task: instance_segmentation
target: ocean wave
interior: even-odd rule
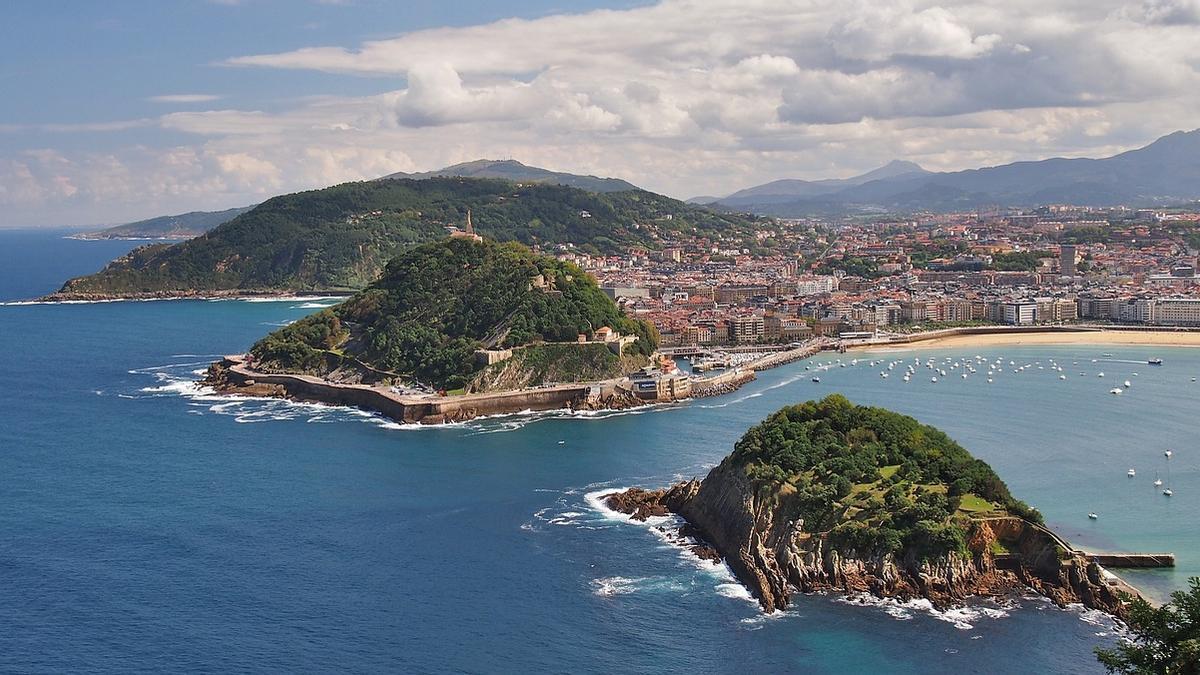
[[[592,580],[595,595],[607,597],[632,593],[637,589],[637,584],[645,579],[643,578],[630,578],[618,576],[609,577]]]
[[[214,298],[212,301],[233,300],[250,303],[289,302],[315,302],[333,300],[340,300],[340,296],[260,296],[258,297],[232,298]]]
[[[327,308],[335,306],[338,303],[306,302],[305,303],[291,307],[291,309],[312,309]]]
[[[740,583],[726,583],[716,585],[714,588],[717,594],[727,598],[745,600],[757,604],[749,590]]]
[[[929,599],[921,598],[905,601],[892,598],[880,598],[863,592],[836,597],[835,602],[876,608],[898,620],[912,620],[917,613],[950,623],[960,630],[972,630],[980,620],[997,620],[1008,617],[1017,604],[1002,604],[990,599],[980,599],[976,602],[943,610],[937,610]]]
[[[699,556],[691,548],[699,542],[691,538],[678,535],[678,529],[686,522],[678,515],[652,516],[643,521],[634,520],[630,515],[612,509],[604,503],[603,496],[629,489],[620,487],[608,487],[603,489],[593,490],[584,494],[584,501],[605,519],[643,527],[666,547],[676,552],[687,566],[706,575],[716,582],[713,587],[715,593],[723,597],[746,602],[758,608],[758,603],[747,589],[739,582],[729,566],[723,561],[717,563]]]

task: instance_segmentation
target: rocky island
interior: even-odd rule
[[[1031,589],[1061,604],[1077,602],[1121,617],[1126,609],[1116,579],[1043,526],[1040,513],[1015,498],[994,471],[939,430],[882,408],[856,406],[840,395],[784,408],[747,432],[729,455],[703,479],[684,482],[663,490],[634,489],[606,496],[607,505],[639,519],[672,513],[682,517],[701,557],[722,558],[768,613],[787,606],[794,592],[832,590],[903,599],[926,598],[940,608],[973,596],[996,596]]]
[[[223,360],[212,365],[204,383],[228,393],[279,396],[369,408],[401,421],[430,423],[463,420],[480,415],[557,408],[620,408],[645,402],[625,381],[628,373],[647,369],[657,346],[657,333],[649,323],[628,317],[583,271],[569,263],[536,254],[518,243],[501,244],[466,233],[410,249],[393,258],[378,281],[341,303],[272,332],[254,344],[247,355]],[[655,397],[683,398],[688,392],[672,390],[676,379],[651,377]]]

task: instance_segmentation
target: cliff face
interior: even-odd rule
[[[737,577],[769,612],[786,607],[794,591],[840,590],[846,592],[868,592],[880,597],[927,598],[940,607],[950,606],[972,595],[999,595],[1030,587],[1060,604],[1076,602],[1120,616],[1125,609],[1114,591],[1103,583],[1099,566],[1061,548],[1048,532],[1014,517],[973,521],[969,531],[968,556],[953,553],[928,562],[833,548],[825,533],[808,530],[802,520],[789,519],[788,493],[754,486],[742,469],[727,461],[713,469],[703,481],[688,481],[660,491],[631,491],[610,497],[610,506],[642,518],[668,510],[682,516],[700,537],[723,557]]]

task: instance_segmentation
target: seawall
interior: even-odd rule
[[[448,397],[400,395],[385,387],[354,384],[331,383],[312,376],[261,373],[247,368],[243,359],[237,356],[229,356],[213,366],[220,374],[210,371],[209,382],[231,393],[282,395],[300,400],[350,406],[376,411],[398,422],[428,424],[461,421],[481,416],[560,409],[580,404],[596,393],[592,385],[567,385],[528,390]]]

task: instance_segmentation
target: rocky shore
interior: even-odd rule
[[[42,296],[37,300],[45,302],[101,302],[123,300],[135,301],[156,300],[210,300],[258,298],[283,300],[297,298],[326,297],[343,297],[347,295],[347,291],[329,291],[325,290],[303,291],[293,291],[215,290],[187,290],[183,291],[155,291],[116,293],[61,291]]]
[[[1013,516],[973,521],[969,533],[968,556],[953,554],[931,561],[862,554],[831,547],[826,534],[806,531],[803,521],[791,521],[780,515],[786,511],[774,498],[764,498],[740,469],[721,464],[702,481],[691,480],[660,490],[633,489],[605,496],[605,504],[638,520],[675,513],[687,521],[686,530],[678,533],[680,540],[703,542],[690,545],[710,558],[722,558],[768,613],[788,606],[793,594],[829,590],[905,600],[924,598],[940,609],[953,606],[972,596],[1005,596],[1031,589],[1060,605],[1078,603],[1122,618],[1126,607],[1119,594],[1105,582],[1103,570],[1081,554],[1064,549],[1050,532]]]

